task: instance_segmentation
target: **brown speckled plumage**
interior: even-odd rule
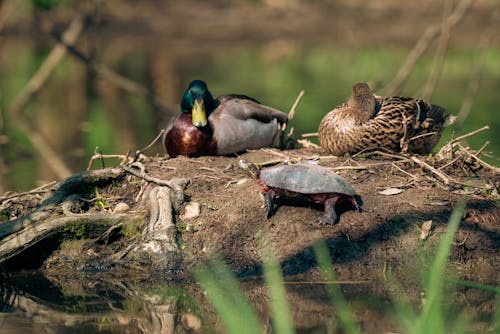
[[[347,153],[353,154],[364,150],[384,149],[396,152],[425,154],[430,152],[439,141],[443,127],[450,123],[450,119],[444,115],[444,109],[438,106],[430,104],[424,100],[398,96],[388,97],[378,97],[374,96],[367,84],[361,83],[355,85],[351,96],[347,102],[339,105],[325,116],[319,126],[318,135],[321,146],[333,155],[341,156]]]

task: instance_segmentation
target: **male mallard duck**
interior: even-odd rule
[[[443,128],[453,121],[454,117],[445,116],[443,108],[429,103],[424,100],[398,96],[388,97],[379,97],[374,95],[366,83],[358,83],[352,89],[352,95],[346,103],[341,104],[328,113],[321,122],[318,131],[318,135],[321,146],[333,155],[341,156],[347,153],[351,154],[368,149],[386,149],[397,152],[411,152],[421,154],[429,153],[438,142]]]
[[[287,120],[287,114],[273,108],[264,105],[250,97],[236,94],[224,95],[214,99],[205,82],[200,80],[194,80],[189,85],[182,98],[181,107],[181,114],[177,116],[173,123],[167,127],[164,137],[164,146],[168,154],[172,157],[179,155],[194,157],[206,155],[224,155],[243,151],[249,149],[255,149],[272,146],[275,141],[279,128],[278,124],[284,124]]]

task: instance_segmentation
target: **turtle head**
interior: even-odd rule
[[[260,179],[259,178],[260,173],[260,169],[254,164],[250,162],[248,162],[242,159],[240,159],[239,162],[239,167],[243,169],[250,177],[256,180]]]
[[[192,122],[196,127],[201,128],[208,124],[207,120],[210,113],[216,108],[216,104],[212,95],[208,89],[207,84],[201,80],[194,80],[189,85],[182,98],[181,105],[181,112],[193,115],[192,116]]]

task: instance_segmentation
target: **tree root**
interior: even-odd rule
[[[66,227],[73,224],[89,226],[91,230],[98,226],[108,226],[107,230],[98,240],[106,239],[117,227],[138,219],[145,221],[149,210],[149,222],[144,226],[142,236],[135,239],[132,244],[123,251],[110,257],[110,261],[118,261],[129,253],[134,254],[143,253],[159,267],[165,268],[175,266],[172,261],[177,261],[178,246],[176,240],[175,211],[184,201],[184,189],[188,182],[187,179],[175,178],[171,180],[162,180],[147,175],[142,164],[135,162],[142,171],[137,171],[127,166],[83,172],[72,176],[55,185],[39,206],[34,210],[22,216],[6,222],[0,225],[0,263],[12,258],[39,242],[55,234],[63,232]],[[128,173],[147,181],[149,190],[142,194],[142,206],[149,209],[137,214],[104,212],[90,213],[81,213],[81,200],[89,190],[98,187],[104,187],[119,178],[123,177]]]

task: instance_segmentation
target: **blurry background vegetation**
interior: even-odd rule
[[[492,143],[485,149],[497,157],[500,152],[498,107],[500,103],[500,8],[498,0],[457,0],[405,2],[394,0],[355,1],[345,0],[302,1],[298,0],[134,1],[2,0],[0,8],[0,194],[8,190],[26,190],[64,176],[47,161],[52,158],[33,145],[41,138],[72,172],[84,170],[97,145],[104,154],[123,154],[146,146],[178,110],[178,103],[187,84],[194,79],[205,79],[214,95],[229,93],[244,93],[281,110],[288,111],[300,90],[306,90],[293,123],[297,134],[316,131],[321,118],[349,95],[352,84],[367,81],[377,93],[383,95],[416,44],[428,30],[439,26],[460,4],[465,10],[455,26],[450,27],[448,36],[442,34],[426,42],[428,47],[416,61],[407,80],[396,88],[396,93],[411,96],[425,96],[425,86],[436,84],[430,95],[431,102],[444,106],[450,114],[460,115],[459,121],[443,135],[442,142],[449,140],[452,130],[462,134],[488,124],[492,129],[470,138],[469,145],[477,149],[488,139]],[[88,58],[86,62],[72,54],[65,56],[32,99],[20,112],[21,116],[11,115],[12,104],[57,43],[57,36],[61,36],[73,20],[83,15],[87,17],[85,28],[73,46]],[[89,67],[88,59],[145,87],[153,95],[141,96],[119,86]],[[148,154],[164,154],[159,143]],[[433,68],[440,74],[430,81]],[[484,158],[498,165],[497,158]],[[439,60],[440,52],[444,58],[441,66]],[[20,118],[28,124],[20,127]]]

